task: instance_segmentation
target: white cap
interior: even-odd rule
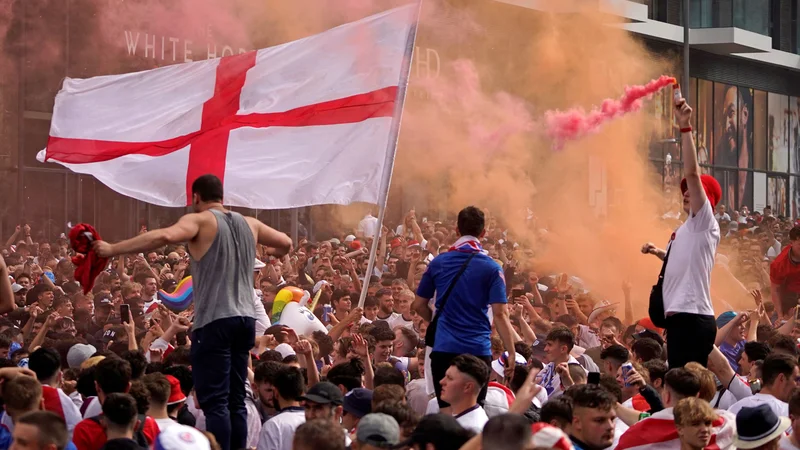
[[[505,366],[502,357],[493,361],[491,365],[493,370],[500,376],[504,376]],[[515,361],[517,365],[526,365],[527,361],[525,359],[521,354],[515,352]],[[506,358],[508,357],[508,352],[504,352],[503,356]]]
[[[287,358],[285,357],[296,355],[296,353],[292,347],[288,344],[286,343],[282,343],[277,346],[274,350],[280,353],[282,357],[283,358]]]
[[[353,235],[347,235],[349,236],[345,237],[344,242],[349,243],[355,240],[357,238]]]
[[[24,288],[22,285],[15,283],[12,284],[12,289],[13,293],[17,293]]]
[[[267,266],[266,265],[266,264],[258,259],[256,257],[254,264],[254,270],[257,271]]]
[[[174,424],[160,431],[152,448],[159,450],[210,450],[211,446],[208,438],[199,431],[194,428],[187,426],[178,424]]]

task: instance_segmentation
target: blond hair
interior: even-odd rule
[[[713,422],[719,418],[714,410],[708,402],[701,398],[693,397],[688,397],[679,401],[674,408],[673,412],[676,426],[693,426],[709,422]]]

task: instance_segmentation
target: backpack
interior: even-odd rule
[[[144,448],[149,448],[150,445],[144,432],[144,428],[146,421],[146,416],[142,414],[138,415],[139,424],[135,429],[133,435],[133,440],[137,442],[137,444]],[[103,420],[103,414],[89,418],[102,427],[103,425],[102,418]]]

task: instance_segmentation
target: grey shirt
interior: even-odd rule
[[[211,209],[217,221],[218,227],[216,237],[207,252],[199,261],[191,257],[191,271],[193,279],[193,298],[195,309],[194,329],[198,329],[216,320],[232,317],[255,317],[255,309],[253,299],[253,278],[255,255],[255,243],[251,229],[242,215],[232,211],[227,213]]]

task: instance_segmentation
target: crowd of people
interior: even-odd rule
[[[420,450],[537,449],[800,449],[800,357],[797,294],[800,290],[800,227],[764,212],[726,212],[704,179],[689,172],[684,190],[685,221],[666,250],[647,243],[641,250],[665,261],[658,289],[662,313],[644,317],[634,317],[629,286],[623,287],[619,301],[601,301],[574,275],[537,273],[524,243],[511,241],[502,221],[470,206],[446,222],[420,219],[413,210],[392,230],[369,213],[352,229],[325,240],[292,242],[286,235],[221,207],[222,185],[214,176],[201,177],[192,187],[195,211],[168,229],[148,231],[121,243],[94,242],[96,258],[109,258],[90,288],[75,281],[74,252],[66,235],[53,242],[35,242],[31,228],[23,224],[6,243],[0,259],[0,448],[56,450],[176,449],[340,450],[409,449]],[[722,311],[710,319],[711,341],[706,342],[711,293],[700,291],[711,267],[681,261],[708,256],[729,266],[752,291],[752,307],[743,311]],[[325,331],[301,332],[275,320],[276,297],[299,290]],[[171,310],[159,298],[159,291],[169,294],[190,274],[195,288],[195,302],[185,310]],[[368,251],[375,239],[379,240],[375,268],[367,274]],[[362,289],[368,293],[359,307]]]

